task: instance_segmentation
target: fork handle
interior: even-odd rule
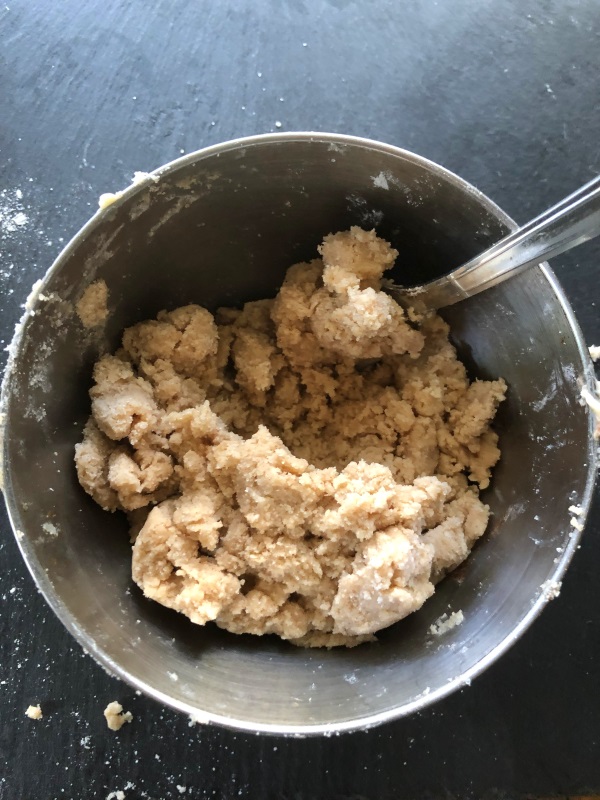
[[[571,249],[597,236],[600,232],[600,176],[597,177],[525,225],[507,236],[445,277],[428,285],[427,290],[436,288],[431,299],[437,307],[450,305],[498,284],[529,267]]]

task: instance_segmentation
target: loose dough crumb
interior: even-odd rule
[[[121,703],[114,701],[109,703],[103,712],[109,729],[117,732],[126,723],[130,723],[133,719],[132,713],[128,711],[124,712]]]
[[[553,581],[549,580],[540,585],[545,599],[549,601],[559,597],[562,586],[562,582],[558,581]]]
[[[84,327],[88,328],[92,328],[101,324],[106,320],[108,313],[107,305],[108,295],[108,289],[104,280],[98,280],[89,285],[76,305],[77,314]]]
[[[54,537],[58,536],[58,529],[53,523],[49,522],[45,522],[41,526],[45,533],[49,535]]]
[[[26,716],[33,720],[37,720],[42,719],[43,716],[41,708],[39,704],[35,706],[33,705],[28,706],[25,712]]]
[[[591,345],[589,349],[590,356],[594,362],[600,359],[600,346]]]
[[[115,193],[110,192],[101,194],[99,197],[98,204],[100,209],[103,209],[107,208],[119,199],[123,195],[123,191],[119,191]]]
[[[132,183],[133,185],[137,185],[143,183],[151,181],[157,184],[161,178],[157,175],[142,171],[135,171],[133,176]]]
[[[594,436],[596,439],[600,439],[600,381],[595,381],[595,392],[592,392],[585,384],[581,389],[581,397],[584,403],[587,404],[595,418],[596,422]]]
[[[439,636],[459,625],[464,621],[464,616],[462,610],[449,614],[444,614],[430,626],[429,630],[431,634]]]
[[[198,713],[193,715],[189,715],[188,720],[188,727],[192,727],[198,724],[201,725],[206,725],[210,724],[210,720],[207,716],[203,716]]]
[[[102,357],[95,366],[91,416],[75,455],[81,485],[106,511],[123,510],[129,515],[133,545],[132,574],[146,596],[183,613],[200,626],[210,621],[234,633],[275,634],[300,646],[353,646],[374,638],[372,634],[420,608],[443,576],[463,562],[486,527],[490,510],[478,499],[500,455],[490,424],[507,389],[503,380],[470,382],[448,339],[448,325],[438,316],[411,316],[380,289],[383,272],[391,267],[398,253],[374,233],[357,228],[326,236],[319,250],[323,258],[291,267],[276,298],[248,303],[241,309],[221,308],[215,314],[191,304],[126,329],[117,354]]]

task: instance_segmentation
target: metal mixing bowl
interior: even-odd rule
[[[485,498],[494,512],[489,530],[464,567],[445,580],[421,611],[381,633],[378,643],[347,650],[301,650],[275,639],[234,636],[209,625],[204,629],[144,598],[130,578],[130,548],[124,516],[104,513],[77,485],[72,453],[88,414],[92,363],[102,350],[116,348],[123,327],[192,301],[213,308],[274,295],[289,264],[313,257],[323,234],[356,225],[374,227],[401,252],[402,280],[418,282],[453,268],[499,238],[515,224],[489,200],[455,175],[413,154],[372,141],[329,134],[292,133],[263,136],[226,143],[180,158],[124,192],[112,206],[97,213],[64,250],[30,299],[21,329],[16,334],[3,387],[5,498],[23,557],[47,601],[73,635],[105,668],[156,699],[197,717],[241,729],[296,734],[324,733],[365,727],[412,713],[469,682],[517,640],[553,594],[576,547],[579,534],[570,525],[569,505],[589,506],[596,466],[590,416],[578,401],[581,382],[590,378],[588,355],[574,316],[551,270],[544,265],[446,311],[454,341],[473,376],[506,378],[510,391],[496,421],[503,453]],[[108,283],[110,315],[102,334],[85,332],[74,312],[74,304],[91,282],[100,277]],[[429,628],[443,612],[462,610],[465,622],[441,636],[430,635]]]

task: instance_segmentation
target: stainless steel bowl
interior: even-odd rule
[[[469,682],[514,643],[554,595],[580,535],[570,524],[569,505],[582,505],[582,522],[589,506],[596,467],[590,416],[578,401],[581,381],[589,376],[590,362],[575,318],[551,270],[543,265],[446,312],[456,345],[474,376],[504,376],[510,389],[497,421],[503,455],[485,498],[493,510],[491,529],[462,569],[445,580],[422,610],[381,634],[379,643],[350,650],[310,651],[294,648],[272,638],[235,637],[210,626],[203,629],[143,598],[130,579],[130,549],[124,518],[102,512],[77,484],[72,453],[89,411],[90,368],[101,350],[116,348],[123,327],[192,300],[211,308],[274,295],[289,264],[312,257],[323,234],[355,224],[374,227],[400,250],[404,281],[421,282],[461,263],[506,233],[515,224],[482,194],[448,171],[408,152],[376,142],[330,134],[291,133],[254,137],[211,147],[168,164],[125,191],[113,205],[97,213],[64,250],[31,297],[21,328],[16,334],[3,387],[5,499],[24,559],[47,601],[74,636],[107,669],[158,700],[196,717],[240,729],[302,735],[363,728],[415,712]],[[110,316],[102,334],[85,333],[73,310],[85,287],[100,276],[108,283]],[[431,636],[428,628],[444,612],[462,610],[465,622],[441,636]]]

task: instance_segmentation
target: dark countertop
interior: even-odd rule
[[[140,0],[61,0],[4,0],[0,11],[0,340],[8,344],[29,288],[96,207],[98,194],[128,185],[134,170],[149,170],[188,151],[231,138],[273,130],[327,130],[367,136],[411,149],[448,167],[476,185],[521,222],[600,172],[599,129],[600,4],[595,0],[372,0],[368,3],[351,0],[176,0],[145,3]],[[3,509],[0,520],[0,799],[104,798],[120,790],[126,798],[231,797],[308,799],[509,798],[600,793],[600,595],[596,578],[600,561],[600,504],[597,497],[580,549],[569,570],[561,594],[508,654],[467,688],[415,716],[371,731],[327,739],[287,740],[197,726],[105,674],[70,637],[36,591],[19,554]],[[597,278],[600,245],[591,243],[554,263],[589,343],[600,343]],[[107,730],[101,710],[116,698],[136,717],[116,735]],[[35,723],[23,715],[30,702],[41,703],[45,718]]]

